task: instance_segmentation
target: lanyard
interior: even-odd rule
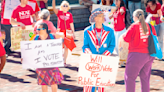
[[[95,27],[96,35],[98,40],[98,44],[100,47],[101,42],[102,30],[104,28],[101,28],[100,38],[98,35],[96,28]]]

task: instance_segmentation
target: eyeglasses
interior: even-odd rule
[[[68,7],[68,5],[63,5],[63,7]]]
[[[41,31],[39,30],[44,30],[46,28],[39,28],[36,30]]]

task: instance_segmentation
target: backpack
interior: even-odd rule
[[[126,9],[125,18],[125,25],[127,30],[128,28],[132,23],[131,22],[130,16],[130,13],[128,9]]]
[[[53,35],[51,34],[49,34],[50,38],[53,39],[54,39]],[[40,35],[37,35],[34,40],[38,40],[39,36]]]

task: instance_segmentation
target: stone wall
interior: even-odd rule
[[[65,0],[69,2],[69,4],[79,4],[79,0]],[[56,5],[60,5],[63,0],[56,0]],[[52,0],[48,0],[48,5],[51,6],[52,6]]]
[[[68,12],[71,12],[73,16],[75,29],[78,28],[83,28],[89,25],[90,25],[89,22],[90,11],[89,10],[87,7],[80,5],[74,5],[76,6],[71,5],[71,10]],[[51,12],[50,22],[51,20],[56,27],[57,27],[57,18],[56,14],[53,13],[52,8],[49,8],[49,9]]]

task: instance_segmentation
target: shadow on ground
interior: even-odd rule
[[[15,77],[15,76],[10,75],[6,74],[0,74],[0,78],[5,79],[11,82],[15,82],[26,83],[30,83],[32,82],[24,81],[24,79]]]

